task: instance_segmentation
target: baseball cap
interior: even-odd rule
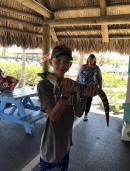
[[[66,45],[62,44],[62,45],[55,46],[52,51],[51,57],[52,58],[50,59],[55,58],[62,54],[67,55],[69,58],[69,60],[73,60],[72,55],[72,50],[68,47]]]

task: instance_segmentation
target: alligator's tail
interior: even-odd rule
[[[107,127],[108,125],[109,127],[109,109],[110,111],[108,99],[105,93],[102,89],[100,89],[98,94],[100,97],[102,101],[104,108],[106,116]]]

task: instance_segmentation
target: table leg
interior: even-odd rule
[[[0,113],[4,112],[5,106],[6,106],[6,102],[5,101],[1,101],[0,104]],[[1,113],[0,115],[0,120],[1,118]]]
[[[18,107],[18,114],[19,114],[21,118],[25,116],[26,116],[25,110],[22,102],[20,101],[22,100],[18,100],[16,103],[17,109]]]
[[[17,106],[15,105],[13,106],[12,107],[12,108],[10,112],[9,111],[9,115],[13,115],[15,111],[17,108]]]
[[[5,101],[1,101],[0,106],[0,112],[3,112],[6,106],[6,102]]]
[[[24,125],[24,127],[26,134],[28,134],[32,135],[32,131],[30,127],[26,125]],[[34,127],[33,125],[32,127]]]

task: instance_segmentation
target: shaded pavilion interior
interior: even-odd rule
[[[114,51],[118,52],[122,54],[130,54],[129,50],[130,36],[130,0],[81,0],[77,1],[73,0],[69,1],[61,0],[17,0],[12,1],[10,0],[0,0],[0,44],[3,46],[10,46],[15,44],[24,48],[36,48],[38,47],[43,49],[43,53],[45,53],[52,47],[57,44],[65,43],[73,49],[83,52],[88,53],[93,51],[97,52]]]
[[[130,0],[81,0],[77,1],[73,0],[24,0],[0,0],[0,45],[5,47],[15,45],[20,46],[25,49],[28,48],[40,48],[43,50],[43,54],[47,54],[51,48],[58,44],[64,43],[71,47],[73,50],[76,49],[82,53],[99,52],[113,51],[122,54],[130,54]],[[112,158],[112,159],[117,158],[114,163],[107,168],[108,170],[117,171],[127,171],[130,166],[128,160],[130,156],[129,148],[129,144],[125,144],[119,143],[120,141],[121,126],[122,126],[121,120],[118,121],[116,126],[111,128],[109,133],[113,131],[117,137],[112,133],[109,139],[105,136],[104,142],[109,141],[105,145],[109,144],[112,149],[112,154],[110,154],[109,149],[106,148],[97,143],[100,147],[100,148],[104,147],[102,151],[105,157],[105,149],[109,158],[105,158],[104,163],[100,169],[105,170],[107,164],[110,163],[109,159]],[[98,135],[95,141],[89,133],[87,138],[91,138],[88,142],[88,150],[86,146],[86,148],[89,152],[89,148],[92,150],[93,154],[89,156],[88,162],[90,163],[88,170],[98,171],[97,166],[91,167],[94,160],[96,164],[102,156],[98,156],[92,148],[91,143],[98,140]],[[78,133],[81,134],[80,130],[81,131],[86,130],[90,127],[94,127],[95,123],[94,121],[92,125],[86,126],[79,125],[78,132],[74,132],[74,137],[76,138]],[[83,147],[82,143],[87,141],[84,141],[84,137],[81,137],[81,141],[78,140],[76,148],[82,148],[81,152],[83,152],[85,145]],[[75,160],[80,160],[80,155],[78,156],[78,151],[74,150],[72,153]],[[44,70],[47,69],[47,64],[45,61],[43,65]],[[101,130],[100,121],[96,127],[97,129]],[[74,171],[79,171],[80,167],[80,162],[77,162],[79,169]],[[106,132],[105,125],[101,128]],[[118,141],[117,150],[115,141]],[[121,164],[121,169],[116,165]],[[29,143],[31,140],[25,137]],[[86,171],[86,167],[81,170]],[[18,148],[22,145],[17,144]],[[37,152],[34,151],[33,157]],[[11,143],[10,146],[7,142],[9,148],[11,147]],[[115,151],[119,151],[118,155]],[[93,156],[97,156],[95,160]],[[4,139],[6,143],[7,138]],[[85,160],[85,153],[83,153]],[[26,158],[25,154],[22,155]],[[71,166],[74,165],[73,161]],[[94,136],[94,130],[92,131]],[[29,162],[29,160],[25,162],[24,163]],[[1,170],[3,171],[8,171],[7,170]],[[92,117],[96,118],[94,115]],[[106,135],[109,136],[108,133]],[[129,96],[128,99],[129,102]]]

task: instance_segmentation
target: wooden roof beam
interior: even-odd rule
[[[102,39],[102,41],[108,43],[109,41],[109,39],[108,34],[109,36],[108,29],[108,25],[107,24],[105,25],[101,25]]]
[[[55,10],[54,13],[54,17],[55,19],[59,19],[63,17],[64,18],[68,18],[68,14],[69,16],[71,13],[72,18],[75,18],[75,15],[77,19],[78,14],[80,17],[80,13],[82,13],[82,17],[91,17],[92,15],[95,16],[100,16],[100,8],[98,7],[83,7],[81,8],[73,8],[65,9]],[[109,15],[117,15],[117,13],[120,14],[129,14],[130,12],[129,13],[130,9],[130,4],[120,5],[122,4],[117,4],[110,6],[106,6],[106,14]]]
[[[102,34],[102,41],[105,42],[109,42],[108,31],[108,26],[109,25],[105,24],[101,26]],[[106,0],[100,0],[100,16],[106,16]]]
[[[25,35],[29,34],[29,35],[38,37],[43,38],[43,35],[39,33],[34,32],[26,31],[21,30],[12,28],[2,27],[0,25],[0,33],[3,32],[7,31],[10,32],[10,35],[12,31],[14,34],[18,33],[23,34],[27,34]]]
[[[52,28],[51,26],[51,35],[54,42],[58,42],[58,39],[56,33],[53,26]]]
[[[83,35],[81,35],[83,36],[78,37],[80,36],[58,36],[60,42],[60,40],[62,40],[67,39],[65,40],[79,39],[80,40],[81,38],[81,40],[85,39],[90,40],[99,40],[103,38],[97,35],[98,36],[88,35],[90,36]],[[124,36],[126,35],[119,36],[121,35],[116,36],[118,35],[114,36],[116,35],[110,35],[109,39],[112,40],[116,39],[114,40],[121,40],[119,39],[123,40],[127,40],[130,39],[130,35]]]
[[[15,9],[6,7],[0,7],[0,10],[1,12],[4,11],[11,14],[11,13],[14,14],[16,15],[14,16],[19,15],[23,17],[27,17],[31,19],[33,18],[33,19],[37,20],[37,23],[41,23],[42,25],[43,19],[42,18],[32,14],[25,12]],[[7,15],[7,17],[8,17],[8,16]]]
[[[31,9],[40,14],[46,18],[52,18],[53,16],[53,15],[52,11],[49,10],[41,4],[34,0],[15,0],[17,1],[24,5],[25,6]]]
[[[75,26],[90,25],[97,25],[112,24],[130,24],[130,14],[125,14],[127,15],[115,15],[107,16],[91,17],[87,17],[71,18],[63,19],[51,20],[43,21],[44,24],[50,24],[52,26]]]
[[[42,30],[43,30],[43,27],[41,26],[37,26],[37,24],[32,24],[28,22],[23,21],[18,19],[16,19],[9,17],[8,18],[4,16],[0,16],[0,19],[3,19],[11,22],[15,22],[19,24],[19,23],[23,24],[27,24],[25,25],[29,27],[34,27],[39,30],[39,29]],[[58,42],[58,39],[53,26],[52,28],[51,26],[51,35],[54,42]],[[35,34],[34,32],[33,34]]]
[[[89,34],[93,33],[97,34],[95,33],[101,33],[101,30],[99,29],[75,29],[68,28],[64,29],[62,31],[62,29],[55,31],[59,34],[60,32],[60,34],[64,33],[63,34],[67,32],[69,33],[70,31],[73,35],[74,32],[74,34],[78,34],[78,32],[82,32],[80,33],[84,32]],[[130,32],[130,27],[128,28],[110,28],[109,31],[110,33],[114,33],[112,32],[114,31],[118,33],[120,33],[124,32],[122,33],[126,32],[126,33]]]
[[[3,21],[8,21],[14,23],[26,25],[28,27],[34,27],[38,29],[42,29],[42,25],[41,24],[33,23],[26,21],[21,20],[16,18],[4,16],[3,15],[1,16],[0,14],[0,21],[5,20]]]

